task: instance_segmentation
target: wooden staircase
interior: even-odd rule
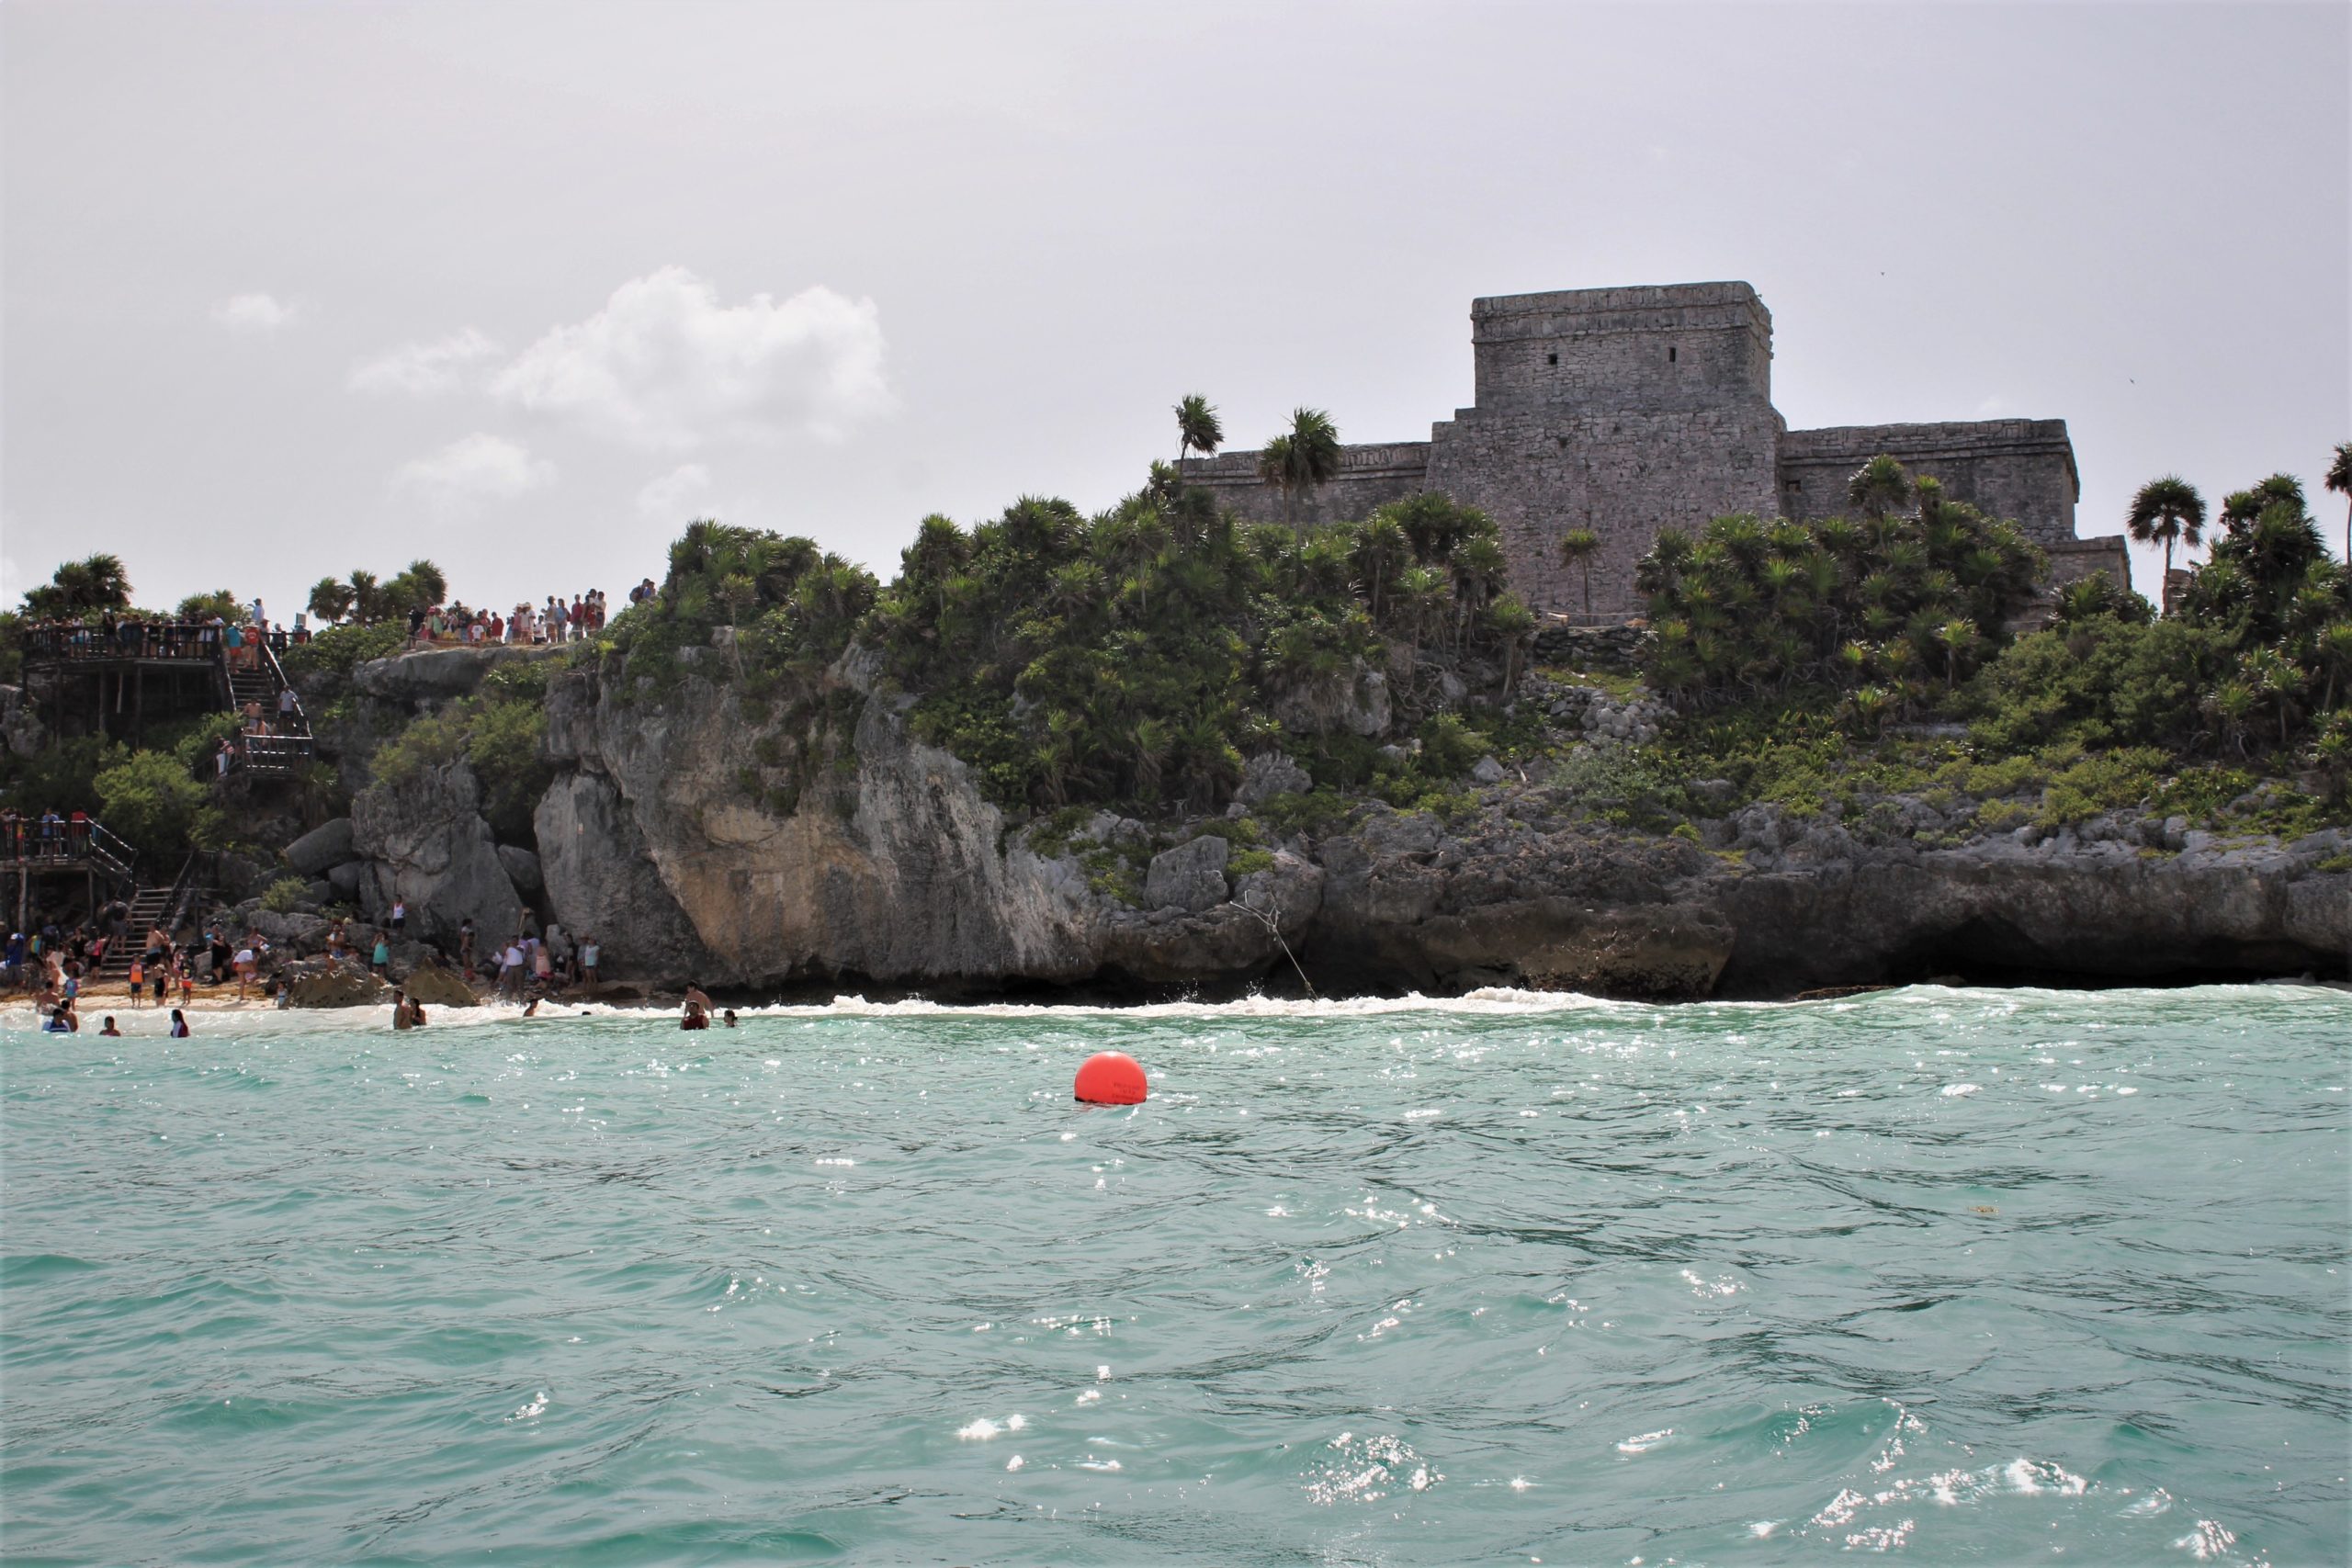
[[[243,737],[233,771],[262,776],[289,777],[297,773],[313,754],[313,743],[307,719],[298,698],[290,713],[280,713],[279,697],[289,687],[273,650],[264,643],[253,666],[235,665],[224,659],[220,668],[221,688],[230,710],[242,714],[253,704],[274,732],[268,736]]]
[[[125,979],[132,956],[144,953],[148,933],[159,926],[170,933],[187,915],[201,890],[196,875],[197,857],[191,856],[173,884],[155,886],[137,886],[130,897],[122,941],[110,945],[104,958],[88,977],[95,981]]]

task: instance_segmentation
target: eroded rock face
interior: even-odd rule
[[[538,856],[532,851],[516,845],[502,844],[496,847],[500,862],[518,894],[526,898],[535,897],[543,888],[543,874]]]
[[[816,771],[790,815],[776,815],[744,784],[773,759],[726,689],[697,678],[623,702],[585,673],[560,678],[550,695],[550,750],[566,770],[539,806],[537,826],[547,899],[566,929],[599,937],[606,973],[638,984],[752,986],[841,978],[912,988],[1105,982],[1295,987],[1293,960],[1323,992],[1453,991],[1487,984],[1562,988],[1654,998],[1775,994],[1996,964],[2052,975],[2343,971],[2352,942],[2352,874],[2316,868],[2343,843],[2326,833],[2282,850],[2175,837],[2162,825],[2091,824],[2034,843],[2006,838],[1940,848],[1943,819],[1923,802],[1884,801],[1854,825],[1753,807],[1698,825],[1702,843],[1620,830],[1586,820],[1575,799],[1504,770],[1460,821],[1368,806],[1344,829],[1267,845],[1272,863],[1229,877],[1227,839],[1199,834],[1148,855],[1156,828],[1100,813],[1070,852],[1040,857],[981,795],[963,763],[905,732],[902,698],[870,697],[854,729],[854,772]],[[1126,857],[1137,907],[1090,887],[1089,850]],[[1252,764],[1244,787],[1257,798],[1299,791],[1305,773],[1277,758]]]
[[[353,823],[349,818],[337,818],[291,841],[282,852],[289,865],[305,877],[319,876],[353,858]]]
[[[401,986],[409,997],[425,1005],[469,1008],[481,1005],[479,998],[458,974],[428,963],[417,967],[406,976]]]
[[[1203,912],[1225,902],[1228,892],[1225,870],[1231,850],[1225,838],[1204,835],[1165,852],[1150,860],[1144,893],[1144,907],[1149,910],[1174,907],[1192,913]]]
[[[289,1006],[299,1008],[344,1008],[373,1005],[389,999],[390,987],[363,967],[321,960],[299,967],[288,979]]]
[[[0,684],[0,742],[15,756],[30,757],[41,750],[46,742],[46,730],[40,719],[36,705],[21,686]]]
[[[1276,694],[1271,705],[1273,716],[1295,732],[1316,735],[1344,732],[1368,738],[1385,734],[1391,724],[1392,709],[1386,678],[1382,672],[1360,665],[1331,679],[1301,682]]]
[[[478,932],[497,935],[518,931],[524,910],[481,812],[481,790],[469,766],[461,761],[428,769],[398,788],[376,784],[354,798],[352,817],[353,846],[365,863],[358,888],[361,908],[373,919],[387,919],[396,897],[408,903],[408,936],[454,948],[460,922],[471,919]]]
[[[471,694],[492,671],[504,665],[548,657],[551,650],[545,648],[487,646],[426,649],[360,663],[353,671],[353,683],[360,692],[376,698],[407,704],[431,704]]]
[[[571,773],[560,778],[539,803],[534,821],[543,882],[559,923],[583,940],[595,939],[602,950],[601,972],[609,978],[675,980],[718,974],[711,957],[664,883],[630,811],[611,781],[595,774]]]

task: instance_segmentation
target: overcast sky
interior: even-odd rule
[[[923,513],[979,520],[1027,491],[1106,505],[1173,447],[1170,403],[1197,389],[1219,405],[1235,445],[1255,445],[1300,402],[1329,408],[1346,440],[1419,439],[1472,395],[1467,310],[1474,295],[1638,283],[1748,279],[1775,315],[1775,400],[1792,426],[2019,415],[2069,420],[2083,478],[2081,532],[2111,532],[2139,482],[2176,468],[2212,497],[2284,468],[2317,488],[2330,446],[2352,434],[2351,6],[1764,6],[1383,5],[141,5],[13,0],[6,6],[0,596],[9,603],[66,557],[118,551],[146,605],[221,585],[263,594],[285,620],[318,577],[435,558],[464,600],[500,604],[661,574],[666,544],[694,514],[806,534],[886,573]],[[2319,497],[2331,540],[2343,539],[2341,503]]]

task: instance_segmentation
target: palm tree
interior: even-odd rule
[[[428,559],[412,560],[401,575],[409,581],[425,604],[436,604],[444,602],[447,596],[447,579],[441,569]]]
[[[1498,543],[1489,536],[1478,536],[1464,539],[1453,551],[1452,561],[1456,596],[1461,607],[1457,617],[1456,649],[1458,654],[1471,616],[1486,608],[1503,589],[1508,570],[1507,561]]]
[[[2234,492],[2225,499],[2219,520],[2233,535],[2245,532],[2274,503],[2290,502],[2299,513],[2306,509],[2305,496],[2300,481],[2291,475],[2279,473],[2269,476],[2249,490]]]
[[[2127,514],[2127,530],[2132,539],[2143,544],[2161,543],[2164,552],[2163,603],[2169,615],[2173,556],[2175,542],[2183,541],[2192,549],[2201,543],[2207,508],[2199,491],[2177,475],[2166,475],[2145,483],[2136,492]]]
[[[130,608],[132,589],[121,558],[107,552],[58,566],[50,583],[35,587],[25,597],[26,614],[36,618],[77,619],[89,611]]]
[[[352,586],[331,577],[320,579],[311,591],[307,605],[308,612],[323,623],[337,623],[352,611],[355,597]]]
[[[1174,408],[1180,436],[1179,465],[1190,452],[1197,451],[1205,456],[1213,456],[1223,443],[1223,432],[1217,412],[1202,395],[1194,394],[1183,397]]]
[[[1849,479],[1849,502],[1874,522],[1882,522],[1889,513],[1899,510],[1911,500],[1916,488],[1904,467],[1890,456],[1883,454],[1871,458]]]
[[[2327,490],[2346,495],[2347,503],[2346,558],[2347,564],[2352,564],[2352,440],[2335,446],[2324,482]]]
[[[2335,707],[2338,691],[2352,681],[2352,620],[2338,620],[2320,630],[2314,640],[2313,655],[2326,680],[2324,694],[2318,706],[2323,711]]]
[[[1380,615],[1383,588],[1413,561],[1411,543],[1395,518],[1378,512],[1363,525],[1357,537],[1353,558],[1354,567],[1369,589],[1372,614],[1376,620]]]
[[[371,624],[384,619],[390,612],[385,605],[383,592],[378,580],[373,573],[355,569],[348,576],[347,585],[352,597],[354,618],[363,624]]]
[[[953,521],[943,514],[933,513],[921,521],[915,541],[902,552],[902,571],[913,582],[928,582],[934,586],[941,617],[945,617],[947,581],[970,559],[971,541]]]
[[[1589,617],[1591,613],[1590,571],[1590,558],[1600,548],[1600,541],[1596,533],[1590,529],[1578,528],[1569,530],[1562,536],[1559,549],[1563,568],[1572,566],[1579,569],[1582,576],[1584,611]]]
[[[1509,700],[1518,677],[1520,653],[1537,623],[1535,615],[1515,594],[1504,592],[1495,600],[1486,613],[1487,628],[1495,634],[1501,645],[1504,657],[1504,670],[1499,696],[1503,700]]]
[[[1261,476],[1283,491],[1286,520],[1295,523],[1295,502],[1299,496],[1311,497],[1314,491],[1337,475],[1341,449],[1335,427],[1326,412],[1302,407],[1295,410],[1290,429],[1267,443],[1261,455]]]

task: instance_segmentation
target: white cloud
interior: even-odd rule
[[[640,513],[654,521],[686,521],[695,499],[707,491],[711,483],[710,470],[701,463],[687,463],[647,483],[638,494],[637,506]]]
[[[657,450],[686,451],[716,439],[763,440],[794,431],[839,441],[854,424],[888,411],[893,401],[883,371],[885,343],[875,304],[814,287],[778,303],[763,293],[741,305],[723,306],[713,286],[682,266],[669,266],[620,286],[596,315],[546,333],[493,378],[490,390],[500,400],[528,410],[574,418],[593,430]]]
[[[436,453],[410,461],[395,475],[396,485],[419,491],[444,507],[456,507],[478,501],[510,499],[552,483],[556,471],[552,462],[533,457],[524,446],[496,436],[477,433],[459,439]]]
[[[240,332],[271,333],[294,323],[301,313],[300,305],[280,301],[266,292],[252,292],[234,296],[216,303],[211,313],[213,321],[222,327]]]
[[[470,325],[452,335],[429,344],[411,343],[370,361],[355,366],[347,382],[353,390],[428,397],[460,390],[469,366],[502,353],[500,344]]]

